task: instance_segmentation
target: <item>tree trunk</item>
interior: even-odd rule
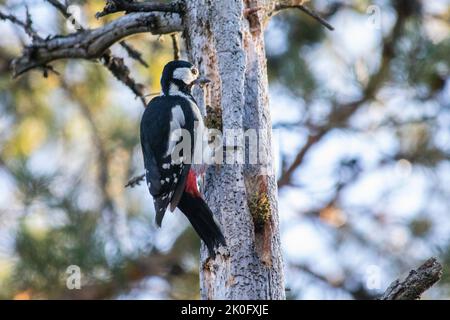
[[[228,246],[213,259],[208,258],[206,250],[202,248],[200,272],[201,297],[205,299],[285,299],[283,268],[279,235],[276,180],[272,166],[271,123],[268,107],[268,88],[263,29],[268,17],[286,3],[299,4],[300,0],[222,0],[191,0],[164,4],[141,2],[108,1],[99,16],[125,11],[129,13],[97,29],[86,29],[78,33],[44,39],[35,32],[31,23],[23,23],[14,16],[2,14],[1,17],[21,26],[33,40],[13,62],[15,76],[34,68],[42,68],[45,72],[53,70],[49,63],[59,59],[76,58],[88,59],[101,58],[102,62],[114,75],[144,100],[136,82],[130,78],[130,73],[122,59],[114,56],[106,49],[111,45],[134,33],[147,32],[162,34],[182,31],[186,41],[189,58],[199,69],[202,74],[210,77],[213,83],[204,90],[197,89],[194,93],[200,106],[205,106],[206,122],[207,127],[224,131],[231,130],[243,134],[245,130],[256,130],[248,133],[250,139],[257,137],[257,162],[248,161],[253,159],[255,143],[245,142],[242,134],[236,143],[234,136],[225,135],[223,141],[227,151],[226,164],[211,166],[206,173],[204,189],[207,202],[221,224]],[[66,17],[68,9],[58,1],[49,1]],[[248,164],[238,160],[239,156],[245,154]],[[132,179],[131,185],[141,180],[140,178]],[[231,153],[237,158],[230,163]]]
[[[263,27],[265,12],[257,8],[263,7],[262,0],[247,1],[237,0],[222,1],[200,0],[186,1],[186,12],[184,18],[186,43],[190,60],[199,67],[200,73],[212,79],[212,83],[205,91],[197,90],[195,95],[200,105],[206,106],[206,125],[215,129],[232,129],[240,131],[251,129],[257,130],[258,136],[259,159],[257,164],[239,162],[237,157],[234,162],[210,167],[206,173],[204,190],[207,202],[221,224],[229,248],[220,252],[214,260],[209,258],[206,249],[202,247],[200,270],[201,299],[285,299],[283,267],[281,252],[278,221],[276,181],[272,166],[273,159],[271,141],[271,123],[268,102],[268,87]],[[224,146],[236,154],[248,153],[251,146],[224,134]]]

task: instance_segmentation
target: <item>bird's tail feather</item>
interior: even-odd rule
[[[211,257],[215,257],[215,253],[214,249],[220,247],[221,245],[226,246],[225,239],[219,227],[214,220],[213,214],[206,203],[201,197],[195,196],[187,192],[184,192],[178,204],[178,208],[184,213],[199,236],[205,243]]]

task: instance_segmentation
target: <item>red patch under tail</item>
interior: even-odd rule
[[[195,197],[201,197],[201,195],[198,189],[196,175],[195,173],[191,168],[188,173],[188,174],[185,186],[185,191]]]

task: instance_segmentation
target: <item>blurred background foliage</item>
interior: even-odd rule
[[[279,180],[281,227],[289,299],[322,298],[365,299],[376,297],[396,277],[434,254],[444,265],[444,278],[426,296],[433,298],[448,298],[450,279],[450,74],[450,3],[445,0],[433,1],[405,0],[353,1],[315,0],[308,3],[337,28],[332,33],[299,11],[283,12],[272,19],[266,33],[269,78]],[[0,21],[0,245],[0,299],[91,298],[199,298],[198,275],[199,240],[180,213],[170,214],[161,230],[154,227],[152,202],[144,184],[134,188],[123,188],[128,179],[143,170],[138,131],[142,104],[127,87],[118,81],[100,63],[74,60],[53,63],[58,75],[33,71],[13,80],[8,65],[29,40],[23,32],[8,22]],[[124,49],[117,44],[112,47],[113,54],[124,58],[134,80],[144,85],[145,94],[159,92],[159,77],[164,64],[173,58],[171,37],[142,34],[128,38],[127,42],[140,52],[148,68],[129,57]],[[1,10],[24,18],[27,3],[35,27],[42,36],[70,33],[66,21],[50,4],[40,0],[14,1],[0,1]],[[95,19],[95,13],[103,8],[104,1],[68,1],[80,6],[82,24],[92,28],[100,26],[121,14]],[[66,269],[71,265],[80,266],[82,273],[82,290],[68,290]]]

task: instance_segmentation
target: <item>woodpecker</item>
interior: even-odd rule
[[[162,93],[150,101],[145,110],[141,119],[140,132],[141,142],[148,189],[153,198],[156,215],[156,224],[160,227],[166,210],[169,205],[172,212],[178,207],[182,213],[186,216],[199,236],[205,243],[211,257],[215,257],[215,249],[221,246],[226,246],[224,237],[214,218],[213,214],[199,192],[197,184],[197,176],[192,165],[193,154],[196,149],[195,128],[204,128],[201,113],[191,91],[193,86],[210,81],[205,78],[199,77],[198,69],[186,61],[176,60],[166,64],[162,72],[161,81]],[[173,154],[175,146],[183,139],[174,133],[181,129],[190,134],[191,145],[186,151],[182,149],[178,155]],[[190,157],[184,153],[191,152]]]

